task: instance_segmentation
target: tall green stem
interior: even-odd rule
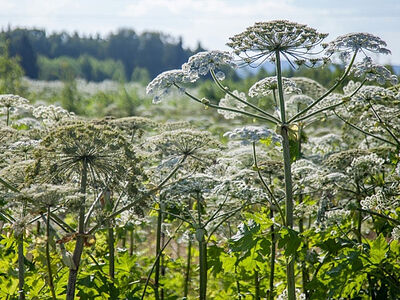
[[[289,229],[293,229],[293,195],[292,184],[291,161],[288,127],[286,123],[286,118],[284,97],[283,90],[282,77],[280,55],[278,49],[275,54],[276,54],[276,69],[278,88],[279,99],[281,114],[281,131],[283,152],[284,168],[285,190],[286,221],[286,225]],[[289,257],[287,264],[287,284],[288,300],[296,300],[295,291],[295,281],[294,264],[295,262],[293,257]]]
[[[191,258],[191,254],[192,242],[190,238],[188,242],[187,253],[186,270],[185,274],[184,289],[184,298],[186,298],[188,297],[188,293],[190,280],[190,276]]]
[[[112,280],[114,280],[115,276],[115,249],[114,245],[115,241],[114,234],[114,230],[110,222],[107,229],[108,233],[108,239],[109,261],[109,275]]]
[[[160,202],[160,208],[158,211],[157,225],[156,240],[156,256],[162,255],[160,254],[161,248],[161,233],[162,229],[163,209],[163,203],[161,199]],[[160,269],[160,259],[156,261],[155,270],[154,290],[155,294],[155,298],[156,300],[160,299],[159,290]]]
[[[24,233],[22,232],[17,235],[16,236],[18,247],[18,266],[19,292],[18,290],[19,296],[19,300],[25,300],[24,281],[25,272],[24,263],[24,245],[23,247],[24,239]]]
[[[55,300],[57,299],[54,286],[51,265],[50,246],[50,207],[49,205],[47,209],[46,228],[46,258],[48,273],[48,282],[52,296],[53,299]]]
[[[254,275],[255,292],[255,298],[253,299],[258,300],[262,299],[260,297],[260,283],[259,274],[257,270],[255,270]]]
[[[274,275],[275,269],[276,249],[276,242],[274,229],[274,225],[271,225],[270,229],[271,235],[271,248],[270,267],[269,287],[269,300],[273,300],[274,298]],[[273,219],[274,215],[272,207],[271,206],[270,213],[270,219]]]
[[[161,263],[161,274],[162,278],[165,278],[166,273],[165,260],[165,255],[163,251],[161,254],[161,259],[160,257]],[[165,233],[163,230],[161,233],[161,242],[162,248],[165,243]],[[164,289],[163,285],[161,285],[160,294],[160,299],[163,300],[164,300]]]
[[[67,289],[66,300],[73,300],[75,296],[75,291],[78,272],[79,267],[84,245],[85,235],[84,229],[85,211],[86,192],[87,182],[87,162],[85,159],[82,164],[81,180],[80,185],[80,192],[82,196],[81,203],[79,211],[78,228],[78,234],[77,234],[75,247],[72,258],[74,263],[75,268],[70,268]]]
[[[189,233],[189,238],[187,250],[187,255],[186,268],[184,286],[184,298],[187,298],[189,289],[190,277],[191,258],[191,254],[192,244],[191,236]],[[188,209],[191,210],[192,208],[192,200],[193,199],[189,198]]]
[[[6,126],[10,125],[9,124],[10,109],[8,106],[7,110],[6,119]]]
[[[207,244],[205,240],[205,229],[203,228],[202,221],[201,205],[200,200],[200,195],[198,194],[196,199],[197,203],[196,204],[197,208],[198,220],[198,227],[196,231],[196,237],[198,241],[199,245],[199,260],[200,270],[199,274],[200,278],[200,282],[199,299],[202,300],[206,300],[207,280]]]

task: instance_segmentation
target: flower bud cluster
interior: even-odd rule
[[[398,83],[398,79],[396,75],[392,75],[392,74],[386,67],[373,63],[371,57],[366,57],[360,62],[354,64],[351,70],[355,77],[360,77],[365,76],[365,79],[369,81],[377,81],[378,83],[383,85],[387,81],[394,85]]]
[[[327,90],[326,88],[316,81],[313,80],[306,77],[292,77],[291,80],[295,82],[296,86],[301,89],[302,93],[303,94],[308,96],[314,99],[317,99],[323,95]]]
[[[389,98],[394,99],[396,96],[392,91],[378,86],[363,86],[351,99],[355,101],[366,102],[370,101],[375,102],[379,102],[385,100]]]
[[[383,190],[379,190],[378,192],[371,196],[369,196],[360,201],[361,206],[363,209],[372,210],[376,210],[380,211],[384,210],[388,208],[387,205],[386,201],[385,196],[382,191]]]
[[[212,51],[208,51],[200,52],[194,55],[189,58],[188,62],[182,65],[182,71],[189,75],[189,77],[197,79],[200,75],[204,76],[208,74],[208,72],[213,71],[220,68],[225,65],[230,65],[234,67],[232,55],[228,52],[224,51],[214,50]],[[223,80],[223,72],[219,71],[218,74],[219,80]]]
[[[393,228],[392,233],[392,238],[395,240],[400,241],[400,226],[397,226]]]
[[[56,124],[62,121],[66,121],[75,118],[75,114],[73,112],[69,112],[63,108],[59,106],[53,105],[48,105],[44,106],[42,105],[33,109],[33,113],[32,111],[34,117],[42,119],[44,124],[48,126],[51,126]]]
[[[148,84],[146,89],[146,93],[154,95],[153,99],[153,103],[159,103],[165,95],[169,94],[171,86],[175,84],[185,83],[194,81],[195,79],[191,77],[185,72],[181,70],[170,70],[160,74]]]
[[[242,140],[242,144],[246,145],[252,142],[257,142],[261,140],[271,138],[274,143],[277,143],[281,141],[281,137],[278,135],[273,131],[265,127],[259,126],[244,126],[246,127],[238,128],[234,129],[233,131],[227,132],[223,135],[233,139],[240,139]]]
[[[220,100],[219,105],[221,107],[226,108],[230,108],[243,111],[242,110],[247,106],[245,103],[239,101],[232,96],[226,93],[225,97]],[[217,111],[219,114],[223,115],[225,119],[233,119],[240,114],[238,113],[237,113],[225,110],[219,109]],[[247,101],[245,93],[235,90],[234,89],[233,94],[244,101]]]
[[[346,173],[352,176],[357,180],[365,177],[366,176],[377,174],[377,173],[382,171],[383,165],[385,161],[376,154],[372,152],[371,154],[354,158],[350,166],[346,169]]]
[[[0,95],[0,107],[10,108],[13,107],[22,107],[28,104],[29,102],[28,100],[24,98],[17,95],[9,94],[3,94],[5,95]]]
[[[249,93],[248,93],[250,97],[256,97],[267,96],[269,95],[278,89],[278,84],[277,77],[275,76],[270,76],[272,77],[267,77],[257,82],[249,89]],[[287,94],[301,94],[301,90],[297,87],[295,82],[288,78],[282,77],[283,91]]]

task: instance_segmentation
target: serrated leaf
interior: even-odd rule
[[[377,239],[374,240],[371,244],[370,254],[370,258],[371,262],[375,264],[379,264],[386,256],[386,253],[388,249],[388,244],[382,234],[380,234]]]
[[[300,247],[301,243],[301,239],[298,235],[298,234],[295,230],[288,228],[284,228],[280,231],[281,235],[281,238],[278,243],[280,247],[285,249],[285,256],[290,256],[296,253],[297,249]]]
[[[235,235],[231,237],[230,242],[230,247],[231,251],[236,252],[246,252],[253,248],[257,244],[257,239],[253,236],[260,230],[260,225],[251,219],[246,223],[241,223],[238,227],[238,231]]]

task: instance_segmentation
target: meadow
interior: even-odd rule
[[[371,54],[391,54],[382,38],[366,33],[354,33],[336,37],[325,43],[327,35],[307,26],[287,21],[257,22],[229,39],[230,52],[216,50],[195,52],[179,69],[168,70],[150,79],[147,74],[130,82],[109,80],[97,82],[65,77],[60,81],[44,81],[25,78],[18,59],[10,57],[5,45],[0,62],[0,299],[243,299],[400,299],[400,293],[400,126],[400,85],[391,67],[375,64]],[[237,76],[234,69],[258,67],[267,61],[275,67],[271,73],[263,69],[244,77]]]

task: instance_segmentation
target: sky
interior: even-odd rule
[[[340,35],[352,32],[366,32],[379,36],[387,43],[393,55],[376,58],[379,63],[387,63],[400,65],[400,0],[238,0],[0,0],[0,25],[4,30],[7,26],[45,29],[50,32],[64,30],[70,32],[76,31],[85,34],[94,34],[98,33],[103,36],[120,28],[130,28],[139,33],[146,31],[160,31],[175,37],[182,36],[185,46],[195,48],[199,40],[206,49],[229,50],[225,45],[229,37],[241,32],[247,27],[258,21],[269,21],[279,19],[284,19],[305,24],[329,35],[325,41],[329,41]]]

